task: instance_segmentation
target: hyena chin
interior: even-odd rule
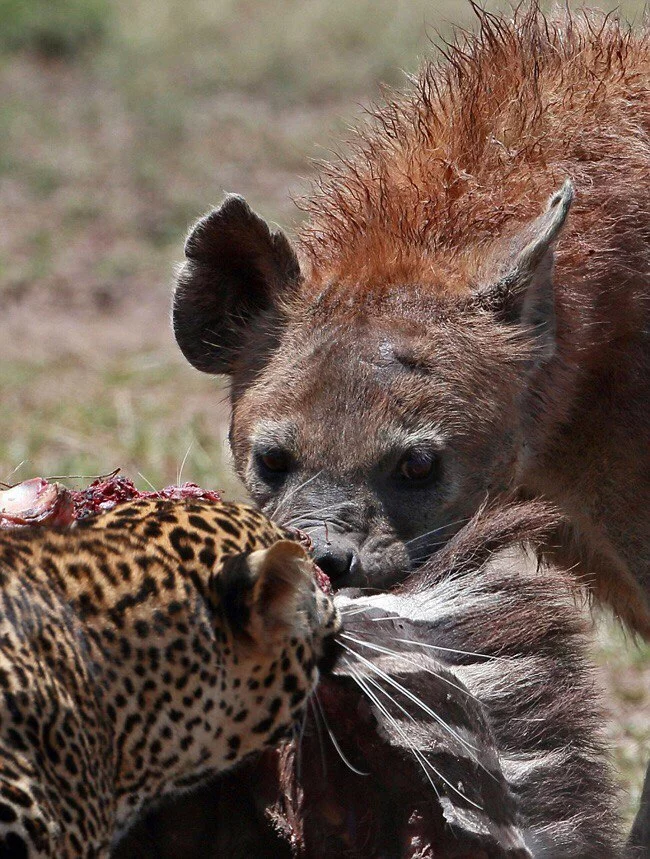
[[[386,589],[433,555],[485,501],[503,494],[549,500],[564,513],[564,523],[550,536],[546,548],[634,631],[650,639],[650,131],[650,32],[646,26],[630,31],[613,18],[587,12],[543,17],[535,2],[521,7],[512,20],[479,11],[480,29],[447,50],[443,62],[427,62],[409,91],[376,109],[343,158],[325,167],[304,207],[309,213],[295,249],[281,230],[273,230],[239,197],[232,195],[195,225],[187,240],[174,300],[173,323],[177,340],[188,361],[204,372],[230,375],[232,399],[231,441],[236,467],[257,503],[279,521],[297,524],[313,536],[318,562],[337,585]]]

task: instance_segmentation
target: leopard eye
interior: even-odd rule
[[[278,448],[276,449],[271,449],[258,453],[256,457],[259,470],[263,473],[277,478],[287,474],[290,469],[291,461],[289,454],[283,450]]]
[[[412,483],[422,483],[433,479],[438,476],[440,465],[438,453],[429,450],[413,449],[405,454],[400,461],[398,465],[398,474],[402,479]]]

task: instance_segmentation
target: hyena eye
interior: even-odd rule
[[[397,470],[399,476],[404,479],[410,482],[419,483],[432,480],[438,476],[440,465],[438,454],[436,452],[418,449],[413,449],[405,454],[399,462]]]
[[[287,474],[290,469],[291,462],[289,454],[281,449],[277,448],[260,452],[256,455],[257,465],[262,474],[270,475],[276,478]]]

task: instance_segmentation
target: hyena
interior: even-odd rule
[[[308,214],[295,247],[280,230],[273,230],[239,197],[232,195],[195,225],[187,240],[175,295],[173,321],[177,341],[188,360],[201,371],[230,375],[232,411],[230,439],[237,471],[260,506],[279,521],[295,523],[312,533],[318,562],[338,585],[388,589],[443,546],[489,497],[545,498],[563,511],[564,520],[545,548],[635,632],[650,639],[650,29],[628,29],[612,18],[588,12],[544,17],[534,3],[510,19],[481,12],[477,35],[461,34],[439,62],[428,62],[407,91],[377,108],[342,157],[323,168],[312,194],[303,202]]]

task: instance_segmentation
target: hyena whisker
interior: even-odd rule
[[[369,660],[339,640],[339,642],[343,648],[365,664],[369,669],[380,677],[391,686],[415,704],[435,721],[455,739],[459,742],[476,764],[480,765],[474,754],[477,750],[468,743],[458,734],[430,707],[426,704],[417,696]]]
[[[435,550],[444,546],[448,542],[445,540],[441,540],[428,544],[424,553],[413,557],[409,557],[410,565],[415,565],[430,559]]]
[[[317,517],[317,521],[301,529],[308,533],[311,531],[317,530],[324,526],[326,530],[330,526],[334,526],[339,528],[343,533],[347,530],[348,526],[345,521],[330,514],[326,516]],[[315,517],[309,517],[312,519]]]
[[[271,518],[277,519],[276,518],[279,512],[283,507],[296,493],[315,480],[322,474],[322,469],[313,475],[305,480],[282,497],[271,514]]]
[[[429,531],[412,538],[403,544],[407,547],[412,544],[425,539],[439,532],[450,528],[456,525],[462,525],[467,523],[471,517],[465,517],[453,521],[442,525]]]
[[[316,691],[314,691],[313,697],[325,727],[329,735],[330,739],[340,758],[349,769],[356,774],[362,776],[367,776],[371,773],[360,770],[353,765],[348,759],[341,748],[332,730],[329,725]]]
[[[317,518],[328,511],[334,511],[342,507],[343,502],[337,502],[331,504],[297,513],[283,524],[293,525],[297,522],[307,519],[312,520]]]

